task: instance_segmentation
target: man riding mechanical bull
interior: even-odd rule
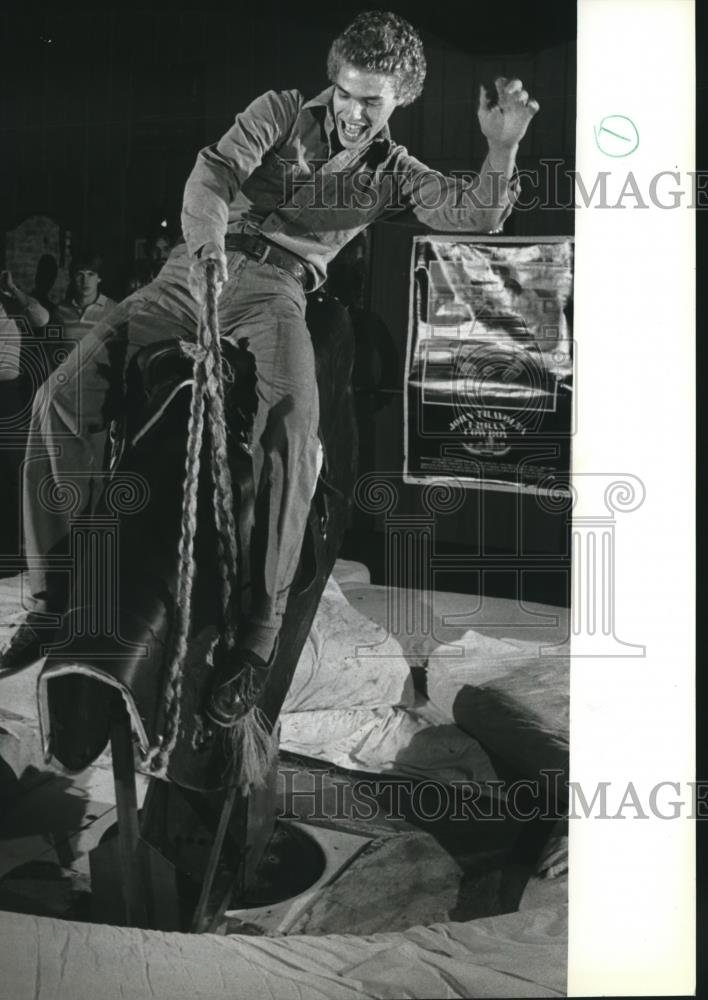
[[[47,616],[66,612],[67,589],[53,574],[51,557],[69,533],[69,513],[38,502],[39,486],[49,478],[59,487],[67,482],[80,491],[79,510],[92,510],[98,496],[98,481],[103,469],[117,346],[125,367],[139,349],[170,338],[193,341],[208,287],[218,292],[218,326],[223,339],[246,346],[255,360],[257,405],[251,444],[255,498],[254,544],[260,555],[259,585],[246,618],[240,622],[232,655],[215,669],[206,694],[205,712],[216,726],[230,727],[247,712],[259,686],[242,687],[241,677],[267,679],[298,559],[320,467],[319,410],[313,346],[305,321],[306,293],[324,284],[328,263],[338,251],[371,223],[408,210],[433,231],[495,233],[510,213],[515,195],[514,170],[518,145],[538,107],[517,79],[497,79],[494,100],[480,87],[478,121],[490,148],[476,179],[449,178],[427,167],[391,138],[387,122],[396,107],[411,104],[422,92],[426,68],[421,39],[411,25],[394,13],[374,11],[358,15],[331,46],[326,67],[332,84],[310,100],[296,90],[266,92],[247,106],[220,141],[201,150],[185,188],[182,215],[183,241],[176,246],[158,277],[123,301],[102,320],[39,390],[35,399],[24,477],[24,530],[33,606],[1,657],[0,669],[15,670],[37,659],[41,648],[52,642],[58,630],[46,626]]]

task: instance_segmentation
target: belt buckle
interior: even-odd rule
[[[261,263],[265,262],[268,257],[270,253],[271,247],[267,241],[263,240],[264,248],[256,257],[257,262]]]

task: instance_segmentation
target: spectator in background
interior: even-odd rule
[[[131,294],[141,288],[146,286],[158,276],[169,256],[173,243],[166,228],[161,227],[145,240],[145,256],[135,259],[132,276],[128,279],[127,294]]]
[[[20,471],[27,432],[30,400],[25,382],[22,377],[21,362],[23,335],[45,326],[49,319],[49,313],[38,301],[17,286],[10,271],[1,271],[0,276],[0,506],[2,513],[0,524],[0,551],[7,552],[17,549],[19,542]]]
[[[5,270],[0,273],[0,397],[0,435],[2,431],[2,424],[8,420],[10,414],[18,414],[28,401],[26,387],[21,377],[22,373],[23,334],[31,334],[45,327],[51,317],[49,311],[33,297],[24,292],[15,282],[11,271]]]
[[[15,283],[12,273],[8,270],[3,270],[0,274],[0,303],[6,316],[14,318],[25,317],[33,329],[40,329],[48,323],[50,317],[48,309],[33,296],[26,293]]]
[[[78,254],[72,260],[70,270],[70,281],[65,300],[52,310],[51,322],[62,327],[63,354],[62,361],[66,354],[67,341],[70,349],[87,335],[117,304],[114,300],[100,293],[102,270],[102,260],[99,254],[94,251],[87,251]]]
[[[173,244],[166,228],[161,227],[157,231],[150,236],[146,242],[146,255],[152,262],[156,277],[169,257]]]

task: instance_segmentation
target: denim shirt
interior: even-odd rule
[[[461,230],[487,233],[498,230],[511,211],[517,186],[485,163],[477,177],[451,178],[427,167],[391,139],[387,125],[365,147],[334,152],[331,138],[337,133],[331,109],[333,87],[306,102],[300,91],[268,92],[253,101],[218,142],[201,150],[185,188],[182,215],[183,233],[190,253],[194,255],[209,241],[223,248],[225,233],[245,232],[264,236],[303,259],[313,272],[316,286],[325,281],[327,264],[347,242],[373,222],[410,210],[420,222],[434,230],[447,232]]]

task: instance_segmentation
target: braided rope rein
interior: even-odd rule
[[[197,343],[180,342],[183,351],[193,358],[194,378],[188,427],[180,542],[178,549],[178,577],[175,631],[172,657],[164,691],[165,705],[165,732],[159,745],[148,752],[147,762],[153,776],[165,777],[171,755],[177,743],[181,718],[182,685],[190,631],[192,596],[196,569],[193,557],[197,523],[200,458],[206,411],[208,416],[211,439],[211,470],[215,493],[215,520],[217,533],[223,626],[222,644],[230,650],[235,642],[231,596],[235,589],[238,559],[236,526],[233,511],[233,490],[228,459],[222,361],[217,308],[219,292],[216,263],[208,263],[206,270],[206,295],[197,330]]]

